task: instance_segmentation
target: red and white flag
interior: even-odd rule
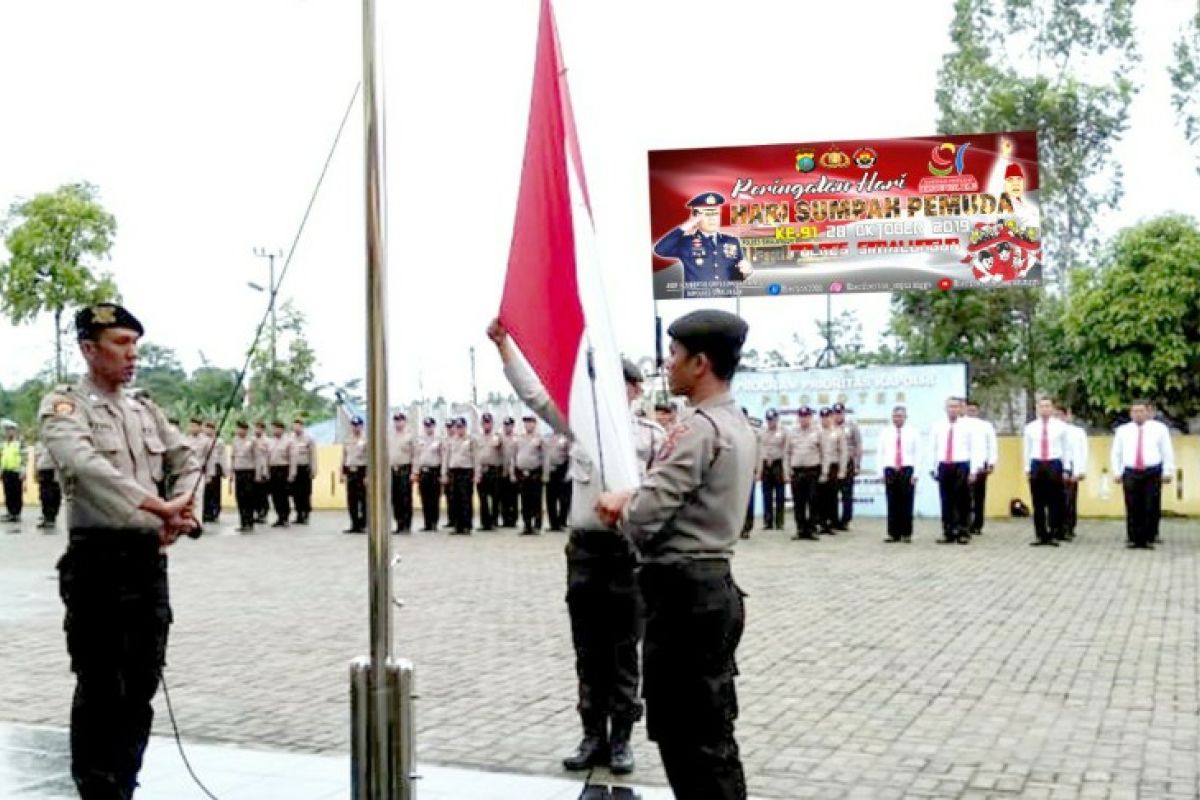
[[[526,151],[500,319],[594,465],[603,467],[603,488],[616,491],[637,486],[638,474],[619,352],[616,348],[596,255],[594,227],[563,62],[550,0],[542,0]],[[595,376],[589,375],[589,361]]]

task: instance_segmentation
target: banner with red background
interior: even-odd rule
[[[1026,131],[965,135],[663,151],[649,152],[652,263],[655,299],[757,296],[1022,286],[1041,284],[1042,253],[1036,132]]]

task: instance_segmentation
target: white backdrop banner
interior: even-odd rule
[[[848,409],[847,416],[858,424],[862,432],[864,452],[854,490],[854,514],[868,517],[886,517],[886,508],[881,467],[878,463],[878,442],[881,430],[891,424],[892,408],[902,404],[908,409],[908,423],[920,434],[918,482],[914,509],[917,516],[940,518],[940,505],[936,485],[929,476],[930,434],[933,425],[945,416],[945,400],[951,396],[965,396],[967,377],[965,364],[858,367],[822,369],[791,369],[736,373],[732,389],[740,405],[744,406],[753,418],[761,421],[768,407],[779,411],[781,424],[789,430],[797,424],[797,410],[806,404],[815,410],[841,401]],[[761,492],[756,489],[755,505],[761,509]]]

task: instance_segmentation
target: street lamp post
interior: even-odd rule
[[[268,384],[269,402],[273,419],[278,418],[277,405],[277,393],[275,388],[277,365],[277,332],[276,301],[278,286],[275,276],[275,258],[284,256],[282,250],[272,251],[257,246],[254,250],[254,256],[269,259],[269,282],[268,286],[270,325],[270,346],[271,350],[269,379]],[[264,288],[253,282],[248,282],[248,286],[262,292]]]

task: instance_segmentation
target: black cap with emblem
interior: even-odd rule
[[[75,327],[78,341],[93,340],[100,331],[112,328],[122,328],[135,331],[139,336],[144,335],[144,328],[140,321],[120,305],[109,303],[101,303],[81,309],[75,316]]]
[[[715,309],[701,309],[678,318],[668,327],[668,334],[692,355],[705,354],[712,364],[714,374],[721,380],[730,380],[735,372],[748,331],[748,325],[743,319],[731,313]]]

